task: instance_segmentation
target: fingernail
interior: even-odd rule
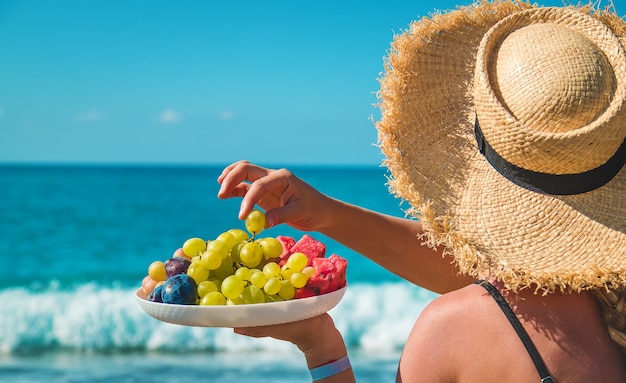
[[[275,224],[274,218],[273,217],[269,217],[268,219],[267,217],[266,224],[267,228],[270,228],[274,226]]]

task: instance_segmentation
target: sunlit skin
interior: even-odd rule
[[[225,168],[217,180],[221,185],[218,198],[241,197],[241,219],[256,205],[266,210],[267,227],[285,223],[299,230],[320,232],[353,249],[407,280],[443,295],[433,301],[421,314],[407,340],[400,362],[396,381],[416,383],[498,381],[520,383],[539,380],[537,372],[523,345],[491,296],[470,277],[459,274],[451,259],[442,255],[442,251],[424,246],[418,239],[421,229],[419,222],[376,213],[332,198],[319,192],[287,170],[272,170],[242,160]],[[511,305],[544,359],[549,370],[562,381],[573,383],[596,381],[620,383],[626,381],[626,362],[621,351],[610,338],[595,301],[589,293],[535,294],[533,289],[520,291],[517,295],[506,291],[494,281]],[[347,352],[342,336],[327,313],[304,321],[279,325],[234,329],[236,333],[254,337],[270,337],[294,343],[304,353],[309,369],[344,357]],[[350,369],[321,381],[325,383],[356,381]]]

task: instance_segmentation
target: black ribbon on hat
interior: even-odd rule
[[[476,116],[474,130],[479,150],[495,170],[512,182],[528,190],[543,194],[562,195],[571,195],[585,193],[599,188],[607,183],[617,175],[626,162],[626,138],[614,155],[604,164],[594,169],[582,173],[570,174],[551,174],[532,171],[521,168],[509,162],[500,156],[486,141]]]

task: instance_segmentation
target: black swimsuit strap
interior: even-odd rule
[[[497,303],[509,321],[523,343],[537,370],[541,378],[541,383],[554,383],[553,379],[550,375],[538,351],[534,345],[528,334],[523,327],[514,312],[504,298],[494,286],[488,282],[483,280],[474,282],[487,290]]]

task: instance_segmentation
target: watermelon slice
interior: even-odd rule
[[[347,260],[333,253],[330,257],[326,258],[316,257],[312,262],[312,266],[317,270],[309,279],[306,285],[302,288],[296,290],[295,298],[302,298],[320,295],[335,291],[345,286],[346,282]]]
[[[282,266],[286,261],[291,254],[292,254],[291,249],[296,243],[295,239],[293,237],[287,236],[276,236],[276,239],[280,241],[284,250],[282,252],[276,261],[280,265]]]
[[[315,239],[308,234],[304,234],[290,249],[290,254],[297,252],[301,252],[305,254],[309,260],[307,266],[313,266],[313,260],[317,258],[324,258],[326,251],[326,246],[321,242]],[[287,256],[282,260],[281,266],[286,262]]]

